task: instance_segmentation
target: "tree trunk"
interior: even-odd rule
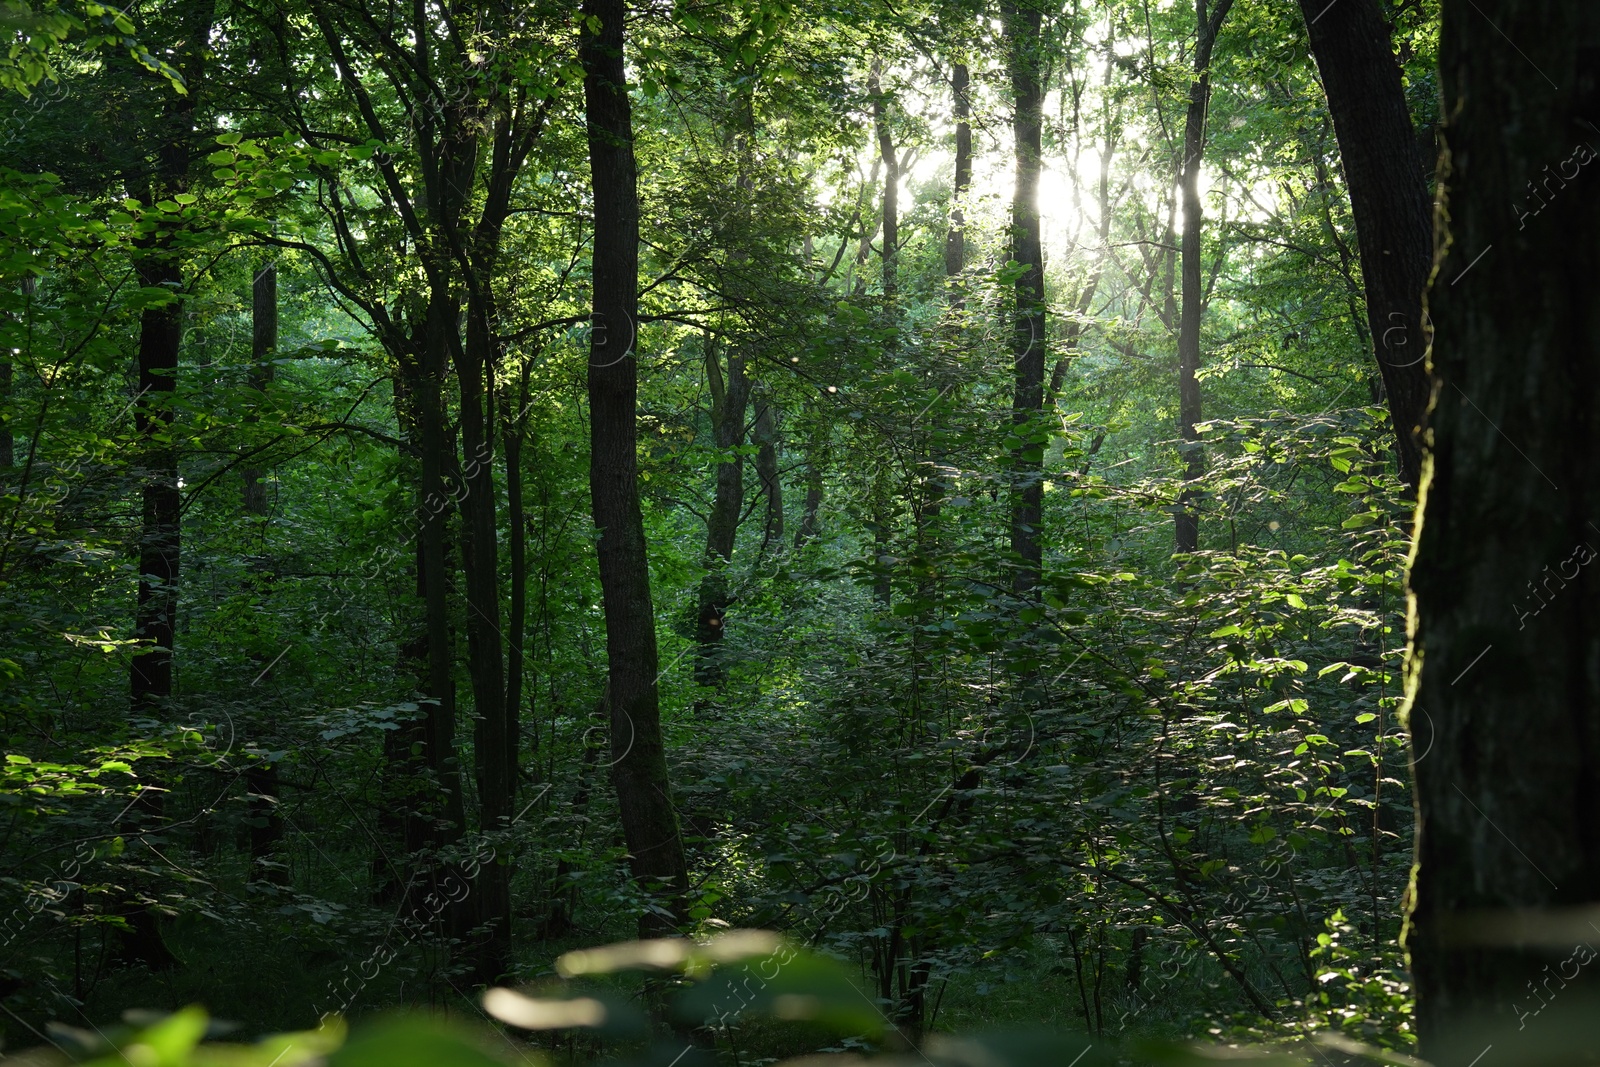
[[[436,296],[429,304],[421,330],[422,362],[411,383],[416,414],[421,475],[419,585],[423,600],[427,655],[426,682],[422,691],[428,697],[424,754],[428,768],[438,779],[439,792],[430,797],[429,844],[438,845],[456,840],[464,828],[459,759],[455,748],[456,698],[454,669],[455,643],[450,621],[448,530],[450,516],[461,494],[446,481],[454,465],[454,445],[446,421],[444,387],[450,339],[459,311],[452,303]]]
[[[897,298],[898,284],[898,202],[899,162],[889,122],[889,99],[883,92],[881,86],[882,62],[874,60],[867,82],[868,92],[872,99],[873,123],[883,169],[881,229],[882,233],[882,286],[885,305],[891,310]]]
[[[1193,507],[1199,491],[1192,486],[1204,473],[1204,457],[1196,426],[1202,416],[1201,394],[1197,375],[1200,364],[1200,330],[1204,299],[1202,256],[1203,207],[1199,192],[1207,113],[1210,98],[1209,65],[1218,29],[1233,0],[1221,0],[1208,18],[1207,0],[1195,0],[1197,34],[1184,137],[1184,151],[1180,179],[1183,220],[1181,242],[1181,309],[1178,338],[1180,421],[1186,484],[1175,515],[1175,550],[1180,553],[1194,552],[1198,547],[1198,516]]]
[[[688,886],[683,844],[671,799],[659,719],[657,643],[638,482],[636,409],[639,210],[631,117],[624,62],[625,0],[585,0],[580,44],[594,207],[592,332],[587,376],[591,433],[590,485],[607,635],[612,771],[632,873],[643,888],[656,894],[666,914],[648,911],[639,918],[642,937],[673,932],[681,920]]]
[[[249,387],[265,399],[265,393],[276,375],[273,360],[278,342],[277,271],[274,263],[265,261],[255,274],[252,286],[252,365],[249,377]],[[243,483],[243,507],[246,513],[263,519],[269,513],[265,487],[261,481],[264,471],[252,466],[241,471]],[[249,415],[247,421],[255,421],[255,415]]]
[[[757,413],[752,432],[757,445],[756,468],[761,491],[766,503],[765,527],[760,555],[764,555],[770,545],[784,538],[784,505],[778,454],[779,440],[779,428],[770,387],[762,386],[757,404]]]
[[[182,337],[184,279],[172,234],[158,234],[145,245],[135,267],[141,286],[166,290],[173,300],[142,311],[136,359],[139,393],[134,409],[143,488],[134,636],[143,649],[130,662],[130,705],[137,716],[160,716],[173,697],[173,665],[181,543],[181,506],[177,452],[172,436],[175,416],[174,399]],[[178,32],[171,51],[192,92],[171,98],[165,113],[147,198],[150,204],[188,189],[191,143],[195,135],[196,99],[215,13],[214,0],[192,0],[180,7]],[[156,970],[171,969],[178,962],[164,942],[155,913],[142,905],[130,904],[117,908],[129,925],[123,944],[128,959]],[[160,790],[146,792],[120,829],[149,833],[165,820]]]
[[[135,635],[144,649],[133,657],[131,672],[132,705],[141,715],[155,712],[171,699],[173,688],[173,650],[180,558],[180,501],[176,452],[171,439],[174,417],[173,400],[182,330],[182,304],[177,300],[142,312],[138,351],[138,382],[141,397],[135,406],[136,429],[142,445],[143,511],[139,552],[139,575]],[[155,254],[140,261],[137,272],[142,286],[177,292],[184,285],[178,265],[169,255]]]
[[[250,826],[251,879],[281,885],[288,884],[288,870],[276,862],[277,848],[284,835],[283,821],[278,813],[279,771],[275,763],[250,765],[246,771],[247,809]],[[265,402],[266,391],[274,376],[273,358],[278,344],[278,310],[276,265],[266,261],[254,275],[252,290],[252,363],[249,383]],[[269,513],[269,504],[260,468],[248,468],[242,472],[242,503],[245,513],[264,523]]]
[[[492,357],[494,348],[493,312],[484,293],[469,296],[466,338],[456,360],[464,464],[462,474],[463,560],[466,584],[468,653],[474,704],[474,750],[480,829],[488,833],[505,829],[511,818],[515,792],[516,748],[506,743],[515,733],[506,703],[503,642],[500,613],[496,497],[493,475]],[[509,866],[498,860],[481,866],[475,891],[477,920],[494,924],[478,948],[477,979],[487,982],[503,977],[510,965],[510,913]]]
[[[698,644],[695,677],[700,685],[722,688],[726,672],[720,659],[728,597],[727,569],[731,561],[743,507],[743,455],[736,450],[744,444],[746,411],[751,389],[743,354],[733,347],[727,352],[725,377],[717,358],[715,341],[709,334],[704,338],[706,375],[711,395],[711,419],[714,441],[719,454],[716,467],[713,501],[707,524],[706,544],[703,560],[705,568],[698,591],[696,635]]]
[[[513,408],[504,405],[503,436],[507,483],[510,583],[510,600],[507,624],[507,656],[506,703],[508,722],[507,746],[514,754],[520,744],[520,714],[523,698],[526,657],[524,648],[527,622],[527,541],[528,531],[523,490],[522,456],[527,433],[527,414],[532,362],[523,364],[517,405]]]
[[[1421,152],[1408,107],[1387,24],[1377,0],[1300,0],[1337,138],[1358,241],[1370,333],[1396,433],[1399,476],[1415,490],[1420,472],[1420,428],[1429,397],[1421,300],[1432,261],[1432,205]]]
[[[952,190],[944,252],[945,271],[948,278],[956,279],[964,269],[966,236],[965,203],[972,181],[972,137],[970,119],[969,68],[963,61],[952,65],[953,116],[955,125],[955,154]],[[964,305],[963,297],[957,293],[952,296],[951,307],[958,308]]]
[[[797,550],[816,537],[819,529],[819,514],[823,496],[823,475],[821,459],[809,449],[805,464],[805,475],[806,493],[802,510],[801,520],[796,529],[794,545]]]
[[[1011,344],[1014,366],[1012,470],[1011,551],[1016,558],[1012,586],[1018,596],[1028,596],[1038,583],[1042,564],[1043,459],[1047,435],[1041,420],[1046,356],[1044,271],[1038,189],[1042,160],[1043,107],[1045,92],[1040,9],[1005,0],[1002,13],[1014,107],[1013,120],[1016,172],[1011,214],[1011,259],[1023,269],[1015,284],[1016,311]]]
[[[1575,1011],[1587,1038],[1575,1064],[1592,1055],[1597,968],[1563,973],[1573,945],[1596,942],[1588,911],[1537,937],[1532,932],[1539,910],[1585,906],[1600,898],[1600,569],[1600,509],[1600,307],[1591,290],[1600,268],[1600,133],[1600,7],[1545,0],[1445,0],[1439,65],[1445,147],[1440,159],[1440,251],[1427,301],[1434,331],[1430,362],[1436,382],[1420,491],[1421,511],[1410,585],[1413,599],[1408,706],[1416,756],[1417,858],[1406,940],[1413,967],[1421,1054],[1441,1065],[1483,1058],[1480,1067],[1551,1061],[1518,1044],[1552,1035],[1554,1023],[1534,996],[1557,970],[1580,989],[1554,991],[1556,1013]],[[1494,1024],[1493,1051],[1456,1045],[1467,1023]],[[1521,913],[1518,930],[1500,930],[1471,912]]]

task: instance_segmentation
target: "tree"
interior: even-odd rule
[[[710,394],[710,417],[713,439],[718,452],[711,510],[707,518],[704,563],[706,569],[699,586],[696,633],[699,644],[696,680],[702,685],[721,687],[726,670],[720,660],[729,595],[727,569],[731,561],[744,504],[744,457],[740,449],[745,439],[746,410],[752,389],[743,354],[736,345],[726,345],[726,359],[719,359],[717,342],[709,331],[704,337],[706,375]]]
[[[1208,13],[1208,0],[1195,0],[1196,39],[1193,56],[1193,70],[1185,119],[1182,162],[1179,179],[1183,221],[1181,239],[1181,307],[1178,338],[1180,423],[1186,482],[1197,482],[1204,473],[1204,456],[1197,429],[1201,416],[1202,400],[1198,376],[1201,357],[1201,321],[1205,303],[1202,256],[1203,207],[1199,187],[1206,136],[1206,125],[1211,96],[1210,64],[1218,32],[1233,0],[1222,0]],[[1194,552],[1198,547],[1199,518],[1192,505],[1198,491],[1187,487],[1181,495],[1175,517],[1175,548],[1178,553]]]
[[[1430,363],[1435,379],[1413,567],[1408,699],[1414,743],[1419,834],[1406,940],[1414,968],[1421,1051],[1436,1062],[1456,1062],[1451,1039],[1468,1021],[1491,1021],[1510,1034],[1522,1030],[1518,1007],[1544,977],[1556,946],[1534,935],[1496,934],[1491,918],[1587,905],[1600,895],[1600,799],[1594,776],[1600,761],[1600,686],[1596,680],[1595,560],[1600,473],[1595,466],[1599,317],[1586,283],[1600,265],[1600,206],[1591,194],[1600,109],[1594,41],[1600,38],[1600,10],[1539,0],[1476,4],[1451,0],[1444,5],[1440,65],[1444,123],[1439,215],[1441,247],[1427,301],[1434,328]],[[1484,1064],[1518,1062],[1518,1047],[1498,1040]],[[1562,936],[1591,942],[1586,924]]]
[[[1432,259],[1432,226],[1430,194],[1388,27],[1376,0],[1344,0],[1330,5],[1321,0],[1300,0],[1332,119],[1357,232],[1368,323],[1396,437],[1396,456],[1401,479],[1415,488],[1420,472],[1420,428],[1431,391],[1423,360],[1426,343],[1421,302]]]
[[[590,486],[605,614],[613,778],[632,870],[642,888],[662,895],[665,911],[649,910],[639,917],[643,936],[671,932],[681,918],[688,882],[681,836],[672,803],[660,726],[659,664],[646,544],[639,496],[636,423],[639,211],[632,122],[624,59],[626,6],[624,0],[586,0],[580,50],[585,73],[584,92],[594,209],[593,316],[587,379],[590,408]]]
[[[1012,467],[1010,541],[1017,560],[1011,586],[1020,597],[1029,594],[1038,583],[1042,561],[1044,428],[1039,424],[1043,406],[1047,352],[1045,282],[1039,196],[1046,83],[1046,54],[1041,36],[1042,10],[1031,0],[1022,4],[1009,0],[1002,5],[1008,71],[1011,84],[1015,180],[1011,209],[1011,258],[1018,272],[1014,283],[1015,311],[1011,334],[1013,370],[1011,463]]]
[[[282,885],[288,884],[287,869],[277,862],[275,854],[284,834],[283,822],[277,808],[280,786],[279,768],[275,761],[248,770],[245,777],[251,815],[251,877]],[[253,276],[251,318],[252,332],[250,385],[264,407],[267,402],[267,390],[274,377],[278,343],[278,293],[276,264],[268,260],[260,265]],[[265,523],[271,511],[262,470],[248,466],[241,473],[243,511],[258,522]],[[261,658],[264,673],[271,670],[271,665]]]

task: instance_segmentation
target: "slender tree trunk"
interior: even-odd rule
[[[805,464],[805,475],[806,493],[802,509],[801,520],[796,529],[794,544],[797,551],[817,535],[819,528],[819,514],[824,492],[822,462],[809,448]]]
[[[182,304],[178,300],[142,312],[138,354],[138,381],[141,397],[135,406],[137,432],[143,445],[143,514],[139,554],[139,581],[135,634],[142,648],[132,659],[131,679],[133,708],[148,715],[166,703],[173,694],[173,651],[180,558],[180,505],[176,452],[171,439],[174,415],[173,400],[182,330]],[[166,254],[142,259],[137,270],[141,285],[176,290],[184,283],[175,261]]]
[[[757,415],[751,433],[757,445],[756,468],[761,491],[766,503],[765,525],[761,551],[762,556],[771,544],[781,542],[784,536],[784,504],[778,453],[780,438],[778,421],[770,388],[765,386],[760,389],[757,404]]]
[[[520,745],[520,713],[523,701],[527,615],[527,521],[524,497],[522,459],[527,432],[527,409],[531,376],[531,363],[523,366],[517,406],[506,409],[503,421],[503,446],[506,462],[508,542],[511,587],[507,626],[507,665],[506,698],[508,736],[505,741],[508,751],[515,753]]]
[[[1181,242],[1181,311],[1178,336],[1180,421],[1186,484],[1175,515],[1175,548],[1178,553],[1194,552],[1198,547],[1199,518],[1193,506],[1199,490],[1193,486],[1204,474],[1203,450],[1196,427],[1202,416],[1202,399],[1197,375],[1200,364],[1200,330],[1204,299],[1202,232],[1203,207],[1199,192],[1210,92],[1209,65],[1218,30],[1233,1],[1221,0],[1209,15],[1207,0],[1196,0],[1197,39],[1185,126],[1183,156],[1180,180],[1183,219]]]
[[[1042,425],[1046,332],[1044,270],[1038,190],[1042,161],[1043,106],[1045,93],[1040,9],[1008,0],[1001,5],[1014,107],[1013,118],[1016,175],[1011,214],[1011,259],[1023,269],[1015,284],[1016,311],[1011,345],[1014,364],[1012,472],[1011,550],[1016,558],[1012,590],[1026,597],[1038,583],[1042,564],[1043,459],[1047,434]]]
[[[580,52],[585,72],[585,101],[594,208],[593,253],[593,319],[588,374],[591,433],[590,484],[607,633],[612,769],[632,872],[643,888],[658,894],[667,915],[647,911],[640,919],[641,934],[648,937],[673,931],[681,920],[688,886],[683,844],[671,798],[659,721],[658,656],[645,538],[638,489],[636,408],[639,215],[632,127],[624,60],[625,0],[584,0]]]
[[[867,88],[872,99],[873,121],[883,173],[881,226],[882,234],[882,286],[885,305],[892,308],[897,298],[899,237],[898,232],[898,185],[900,178],[900,167],[890,123],[890,100],[881,87],[882,61],[874,61],[869,74]]]
[[[480,829],[491,832],[504,829],[510,822],[515,794],[516,749],[506,742],[515,733],[506,699],[498,559],[498,529],[493,468],[493,310],[486,291],[469,296],[466,338],[456,361],[464,465],[462,473],[463,560],[466,583],[468,653],[474,704],[474,750]],[[510,966],[511,909],[508,865],[498,860],[480,867],[475,894],[476,920],[493,924],[477,948],[476,978],[487,983],[504,975]],[[489,285],[489,275],[477,278],[480,286]]]
[[[283,821],[277,810],[279,791],[279,770],[275,763],[250,765],[245,774],[250,824],[251,879],[282,885],[288,884],[288,870],[274,860],[284,833]],[[249,383],[263,401],[274,376],[273,360],[278,344],[278,310],[276,265],[266,261],[257,270],[252,283],[252,366]],[[249,468],[242,472],[242,503],[245,513],[265,524],[269,513],[269,504],[260,468]]]
[[[877,225],[870,227],[863,221],[859,237],[857,249],[850,274],[855,279],[849,287],[854,296],[859,297],[865,293],[867,280],[864,268],[870,257],[872,240],[878,233]],[[856,215],[857,219],[863,217],[870,198],[870,189],[877,185],[883,166],[882,156],[874,156],[868,180],[863,187],[861,199],[861,207]],[[881,225],[881,216],[878,221]]]
[[[965,208],[972,181],[972,157],[970,73],[965,61],[952,64],[951,86],[952,90],[955,150],[953,181],[944,251],[944,265],[947,283],[949,316],[946,337],[952,353],[964,351],[962,318],[966,305],[966,291],[961,277],[966,265],[966,227]],[[926,559],[939,550],[939,527],[946,484],[944,472],[948,465],[944,447],[942,420],[934,419],[929,426],[926,468],[919,505],[920,515],[916,516],[920,554]],[[918,597],[926,600],[931,591],[931,583],[925,581]],[[956,384],[952,381],[943,386],[936,380],[935,387],[948,388]]]
[[[431,821],[426,815],[431,793],[424,772],[432,708],[401,722],[396,730],[385,732],[379,789],[381,801],[377,815],[378,825],[388,844],[379,842],[371,863],[373,902],[380,905],[400,905],[420,881],[411,859],[428,846]],[[413,592],[423,616],[408,621],[415,626],[398,647],[397,674],[413,679],[415,691],[426,693],[429,687],[429,634],[426,623],[426,572],[422,526],[427,516],[418,470],[411,487],[419,503],[415,512],[418,527],[408,551]],[[397,425],[419,456],[424,445],[418,415],[416,369],[414,361],[401,358],[399,370],[392,376],[393,408]],[[391,848],[395,843],[404,849],[398,856]]]
[[[1422,298],[1432,260],[1432,205],[1421,152],[1407,104],[1387,22],[1377,0],[1299,0],[1334,125],[1357,233],[1370,332],[1396,434],[1399,477],[1414,490],[1420,474],[1420,444],[1418,433],[1431,391],[1423,355],[1427,344],[1422,315]]]
[[[1593,1055],[1594,1007],[1600,971],[1573,950],[1596,943],[1590,919],[1600,892],[1600,520],[1600,304],[1592,292],[1600,261],[1600,7],[1547,0],[1445,0],[1439,61],[1445,148],[1440,158],[1439,252],[1427,301],[1434,331],[1430,361],[1435,380],[1413,568],[1408,704],[1414,750],[1418,831],[1407,937],[1415,985],[1420,1053],[1435,1063],[1502,1067],[1524,1063],[1586,1062]],[[1564,1013],[1569,1035],[1584,1039],[1561,1057],[1530,1044],[1556,1036]],[[1497,1033],[1464,1046],[1474,1024],[1493,1025]]]
[[[142,311],[137,351],[138,398],[134,407],[143,481],[138,584],[134,635],[142,650],[133,655],[130,666],[131,707],[135,715],[160,716],[173,697],[173,667],[181,544],[181,504],[177,452],[173,438],[175,415],[174,401],[182,337],[184,279],[173,236],[157,235],[144,247],[135,267],[141,286],[169,291],[172,301]],[[186,191],[196,116],[196,93],[205,62],[205,50],[215,18],[214,0],[191,0],[180,8],[177,39],[171,51],[193,92],[172,99],[161,121],[163,127],[147,198],[150,203]],[[129,925],[123,942],[128,959],[156,970],[171,969],[178,962],[164,943],[156,915],[144,906],[129,904],[118,909]],[[149,833],[164,822],[164,807],[159,790],[145,793],[121,829]]]
[[[520,743],[521,634],[525,599],[521,490],[520,453],[525,416],[520,410],[511,416],[520,423],[511,434],[516,455],[506,452],[513,544],[512,667],[514,684],[508,673],[501,627],[498,528],[493,470],[496,389],[494,372],[506,355],[498,338],[499,314],[496,280],[502,237],[515,181],[543,121],[545,107],[529,108],[527,98],[498,85],[483,206],[469,240],[465,266],[467,311],[465,343],[455,351],[463,445],[467,458],[463,475],[469,654],[474,696],[474,731],[480,830],[488,834],[508,829],[516,805]],[[475,948],[475,979],[488,984],[510,973],[512,937],[511,864],[502,856],[480,868],[475,891],[476,921],[489,927]],[[467,104],[451,123],[463,169],[476,157],[478,114]]]
[[[0,352],[0,386],[0,470],[8,471],[15,466],[15,445],[11,422],[12,413],[11,402],[14,385],[14,368],[8,350]],[[29,273],[22,281],[21,289],[27,299],[24,314],[31,317],[31,304],[37,278]]]
[[[254,276],[252,287],[252,366],[249,377],[250,388],[264,397],[275,376],[273,360],[278,342],[277,272],[275,263],[263,262]],[[263,471],[253,466],[242,470],[243,490],[243,509],[248,514],[262,519],[269,513],[265,487],[262,481]]]
[[[696,635],[698,643],[695,677],[698,684],[720,688],[725,680],[725,670],[720,660],[728,598],[727,568],[731,562],[744,502],[743,477],[744,457],[736,450],[744,444],[746,411],[751,389],[743,354],[731,346],[727,354],[725,378],[718,359],[716,341],[709,334],[704,338],[706,375],[711,395],[711,419],[714,442],[720,455],[716,466],[713,502],[708,520],[704,558],[705,572],[699,585]]]
[[[440,792],[430,798],[430,844],[438,845],[456,840],[464,828],[459,759],[455,748],[456,708],[454,637],[450,623],[448,527],[460,495],[446,478],[454,469],[454,445],[446,421],[444,383],[451,339],[459,310],[447,299],[435,295],[427,309],[421,332],[422,363],[411,383],[417,422],[421,474],[419,587],[422,591],[427,650],[425,695],[428,699],[424,753],[428,768],[437,778]]]
[[[874,596],[880,606],[886,610],[891,607],[893,595],[893,564],[891,560],[892,537],[895,524],[895,496],[887,464],[879,464],[874,472],[869,490],[867,526],[873,537],[875,563],[873,588]]]
[[[972,180],[972,137],[970,120],[969,69],[965,62],[953,63],[951,81],[955,130],[955,154],[952,190],[944,252],[945,271],[949,279],[957,279],[965,267],[966,223],[965,218],[965,204]],[[964,296],[957,292],[952,294],[951,307],[958,308],[964,305]]]

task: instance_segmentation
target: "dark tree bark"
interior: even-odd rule
[[[525,588],[525,561],[518,561],[522,574],[513,576],[516,681],[517,693],[508,685],[500,607],[498,526],[493,468],[495,369],[504,356],[498,334],[500,317],[495,282],[504,225],[509,217],[513,185],[542,125],[544,107],[531,108],[525,95],[496,84],[484,202],[470,235],[453,243],[466,245],[462,272],[467,284],[467,318],[464,342],[454,353],[465,464],[462,472],[463,558],[466,579],[469,658],[474,699],[474,746],[481,832],[491,833],[508,829],[516,803],[520,742],[521,594]],[[476,920],[488,928],[474,948],[476,980],[487,983],[502,979],[510,971],[512,938],[511,864],[499,859],[480,868],[475,890]],[[521,548],[520,470],[513,476],[510,465],[520,462],[521,428],[515,433],[517,457],[507,454],[508,493],[515,479],[517,496],[511,506],[514,544]],[[461,112],[451,114],[454,136],[468,142],[477,117],[463,104]],[[470,158],[466,143],[459,155]]]
[[[150,713],[171,698],[173,690],[173,651],[180,559],[180,502],[176,453],[171,440],[174,413],[172,403],[182,331],[182,307],[179,300],[142,312],[138,351],[138,382],[141,398],[135,405],[136,430],[142,443],[143,509],[139,553],[139,580],[135,634],[142,649],[132,659],[131,682],[133,707],[141,713]],[[140,285],[176,291],[184,284],[177,262],[168,255],[154,255],[138,263]]]
[[[278,812],[279,772],[275,764],[251,764],[245,774],[250,824],[251,879],[281,885],[288,885],[288,870],[274,860],[284,833],[283,821]],[[278,345],[278,306],[276,265],[269,261],[262,264],[255,274],[252,286],[252,362],[250,384],[265,403],[267,390],[274,377],[273,359]],[[245,513],[264,523],[269,513],[269,504],[260,468],[248,468],[242,472],[242,505]]]
[[[1023,269],[1015,284],[1016,309],[1011,346],[1014,363],[1012,475],[1011,549],[1017,560],[1012,585],[1016,595],[1027,596],[1038,583],[1042,562],[1043,460],[1046,436],[1041,420],[1047,347],[1043,256],[1038,190],[1042,161],[1043,102],[1046,92],[1040,9],[1007,0],[1001,6],[1014,108],[1013,121],[1016,174],[1011,213],[1011,259]]]
[[[520,745],[520,715],[523,698],[526,663],[528,518],[526,514],[522,458],[527,437],[532,361],[523,364],[515,404],[502,403],[503,437],[507,484],[508,544],[511,586],[507,625],[507,660],[506,703],[508,714],[506,745],[510,751],[516,752]]]
[[[1195,0],[1197,35],[1186,120],[1180,185],[1183,220],[1181,240],[1181,308],[1178,337],[1180,422],[1186,483],[1195,483],[1204,473],[1204,457],[1196,426],[1202,415],[1202,399],[1197,375],[1200,364],[1200,328],[1205,296],[1202,262],[1203,205],[1198,191],[1210,94],[1209,67],[1217,33],[1233,1],[1221,0],[1209,15],[1207,0]],[[1192,505],[1199,491],[1185,487],[1175,515],[1175,548],[1178,553],[1194,552],[1198,546],[1199,518]]]
[[[418,332],[421,340],[420,362],[412,369],[410,391],[414,401],[420,464],[418,587],[422,597],[426,643],[426,679],[422,691],[428,700],[423,751],[428,767],[438,780],[441,793],[428,796],[428,845],[437,846],[458,840],[464,827],[460,764],[455,745],[457,703],[454,670],[455,640],[450,621],[449,521],[461,494],[449,485],[456,466],[454,441],[447,423],[445,390],[450,334],[460,311],[449,299],[431,299]]]
[[[0,384],[0,470],[8,471],[15,466],[15,440],[11,425],[10,403],[14,380],[14,370],[9,351],[0,354]],[[30,274],[22,280],[21,287],[30,304],[36,282],[36,277]]]
[[[971,104],[969,93],[970,72],[965,62],[952,64],[951,86],[952,90],[955,148],[954,171],[947,232],[944,249],[945,270],[948,278],[955,279],[964,271],[966,238],[965,203],[972,182],[972,138],[970,118]],[[951,307],[963,307],[963,295],[957,292],[952,294]]]
[[[797,550],[816,537],[819,529],[819,515],[824,493],[822,462],[809,448],[805,464],[805,477],[806,493],[802,509],[801,520],[797,526],[793,544]]]
[[[667,916],[647,911],[639,921],[643,937],[673,932],[681,918],[688,877],[681,836],[672,804],[659,719],[657,642],[638,484],[636,428],[639,213],[631,115],[624,62],[625,0],[584,0],[580,52],[585,72],[585,109],[594,206],[593,251],[593,323],[588,371],[591,435],[590,481],[607,636],[612,771],[632,872],[643,888],[658,894]]]
[[[965,62],[954,62],[951,75],[955,152],[952,186],[944,251],[948,309],[952,313],[947,320],[946,337],[953,353],[963,351],[963,316],[966,306],[966,291],[961,276],[966,264],[966,230],[965,207],[972,180],[972,156],[970,72]],[[930,426],[920,494],[914,505],[919,554],[925,560],[939,551],[939,531],[948,465],[941,428],[936,419]],[[923,581],[918,598],[927,600],[932,591],[932,582]]]
[[[872,101],[873,125],[883,172],[883,184],[881,197],[882,285],[885,305],[892,309],[897,298],[899,237],[898,232],[898,185],[900,178],[900,166],[889,118],[889,97],[883,92],[881,84],[882,63],[875,61],[869,74],[867,88]]]
[[[275,376],[273,360],[278,342],[277,271],[275,263],[265,262],[256,271],[252,286],[252,365],[249,377],[250,387],[264,398]],[[253,466],[244,469],[241,473],[243,484],[243,507],[246,513],[264,519],[269,509],[265,486],[262,482],[263,471]],[[247,419],[254,421],[253,415]]]
[[[166,290],[174,299],[142,311],[136,358],[139,393],[134,407],[142,490],[142,517],[139,541],[139,572],[134,635],[141,649],[130,660],[131,708],[136,715],[159,716],[171,701],[181,545],[181,504],[177,452],[172,436],[175,418],[174,400],[182,338],[184,276],[173,233],[158,233],[144,243],[135,267],[141,286]],[[191,0],[178,8],[172,52],[191,92],[171,96],[160,118],[153,173],[145,196],[150,203],[187,191],[195,130],[199,85],[205,64],[206,47],[215,18],[215,0]],[[118,906],[128,925],[123,944],[128,959],[156,970],[170,969],[178,963],[163,940],[156,915],[143,905]],[[164,814],[160,791],[145,793],[122,829],[147,833],[162,825]]]
[[[744,444],[746,411],[751,388],[743,354],[734,347],[727,352],[725,376],[718,358],[716,342],[709,334],[705,338],[705,367],[711,398],[710,414],[714,441],[720,454],[716,467],[712,508],[708,519],[704,559],[705,571],[698,590],[696,637],[698,643],[695,676],[698,684],[720,688],[726,679],[720,658],[728,600],[727,569],[731,561],[744,504],[744,456],[735,450]]]
[[[765,522],[760,554],[764,555],[770,545],[784,538],[784,501],[779,465],[780,430],[770,387],[762,386],[757,401],[757,415],[752,428],[752,437],[757,445],[756,468],[761,493],[765,501]]]
[[[1400,479],[1415,489],[1420,471],[1420,428],[1429,397],[1422,304],[1432,258],[1432,205],[1419,142],[1409,113],[1387,22],[1377,0],[1300,0],[1337,138],[1357,235],[1369,328],[1395,431]]]
[[[1596,967],[1563,978],[1552,1009],[1583,1011],[1584,1055],[1551,1060],[1518,1043],[1551,1035],[1552,1018],[1519,1019],[1541,1011],[1534,994],[1578,943],[1596,940],[1588,919],[1600,894],[1600,627],[1600,464],[1600,304],[1593,292],[1600,262],[1600,7],[1547,0],[1445,0],[1440,61],[1444,151],[1440,158],[1439,256],[1427,300],[1434,330],[1430,362],[1436,381],[1420,494],[1420,521],[1410,584],[1413,601],[1408,703],[1416,762],[1417,860],[1406,939],[1414,975],[1421,1053],[1434,1063],[1494,1067],[1532,1062],[1586,1062],[1592,1055]],[[1474,1021],[1497,1026],[1492,1053],[1454,1043]],[[1537,938],[1529,932],[1542,909],[1590,908]],[[1479,911],[1520,914],[1521,933],[1472,916]]]

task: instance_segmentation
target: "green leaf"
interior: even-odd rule
[[[347,1043],[327,1060],[329,1067],[505,1067],[506,1061],[486,1052],[492,1038],[490,1034],[419,1018],[400,1018],[355,1032]]]

